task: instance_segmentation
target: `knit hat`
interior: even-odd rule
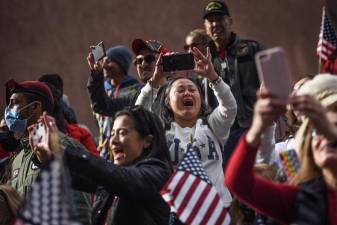
[[[127,47],[119,45],[119,46],[112,47],[107,50],[106,52],[106,56],[110,59],[118,64],[127,75],[132,60],[132,56],[131,53]]]
[[[336,102],[337,102],[337,77],[336,75],[326,74],[317,74],[313,79],[308,81],[302,85],[299,89],[297,93],[297,95],[306,95],[306,94],[314,96],[317,100],[319,100],[324,107],[326,107]]]
[[[216,13],[218,13],[226,16],[230,16],[230,14],[227,6],[225,2],[221,1],[210,1],[206,6],[204,10],[203,16],[202,18],[204,19],[211,14]]]
[[[164,54],[168,52],[168,49],[160,42],[156,40],[148,40],[144,41],[143,39],[136,38],[138,39],[133,40],[132,45],[132,49],[135,55],[138,55],[141,49],[142,50],[144,48],[148,48],[149,50],[154,52],[157,53],[162,53]]]
[[[38,81],[24,81],[18,84],[15,80],[11,79],[12,80],[7,81],[5,85],[6,89],[6,103],[8,106],[10,98],[13,93],[29,93],[34,94],[40,96],[44,98],[52,105],[54,104],[54,100],[50,89],[45,83]]]

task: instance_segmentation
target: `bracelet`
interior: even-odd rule
[[[216,80],[212,81],[210,81],[209,85],[212,89],[220,83],[222,79],[219,75],[218,78]]]

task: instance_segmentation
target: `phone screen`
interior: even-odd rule
[[[194,58],[193,54],[187,53],[188,54],[183,53],[185,54],[178,54],[172,55],[162,56],[163,67],[163,71],[165,72],[176,71],[186,70],[190,70],[194,69],[195,65]]]
[[[105,47],[104,49],[104,44],[105,43],[102,42],[98,43],[92,50],[92,54],[93,52],[95,62],[99,61],[101,59],[106,56]]]
[[[35,128],[32,135],[33,135],[32,138],[33,144],[34,146],[38,144],[39,143],[46,141],[45,138],[46,140],[46,129],[44,124],[43,123],[40,123],[36,124]]]

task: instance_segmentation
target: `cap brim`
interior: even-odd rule
[[[337,93],[335,94],[329,95],[329,96],[321,100],[321,104],[325,107],[328,107],[336,103],[337,101]]]
[[[148,47],[146,42],[142,39],[135,39],[134,41],[133,39],[132,46],[132,50],[135,55],[138,55],[140,50],[144,48]]]
[[[230,16],[222,10],[214,10],[206,12],[205,12],[202,18],[205,19],[207,19],[205,18],[212,14],[219,13],[217,14],[221,14],[225,16],[225,15]]]

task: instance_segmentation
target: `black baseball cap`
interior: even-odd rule
[[[221,1],[212,1],[208,3],[204,9],[203,17],[202,18],[204,19],[211,14],[215,13],[219,13],[226,16],[230,16],[230,14],[227,6],[225,2]]]

